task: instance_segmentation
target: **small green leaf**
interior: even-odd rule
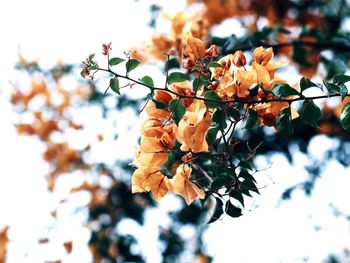
[[[94,58],[95,54],[90,54],[88,58],[89,61],[91,62]]]
[[[215,61],[211,62],[210,61],[209,67],[222,67],[220,68],[224,67],[219,63]]]
[[[178,125],[180,120],[181,120],[184,115],[186,111],[186,108],[184,107],[181,99],[179,100],[173,99],[175,100],[170,101],[169,106],[170,111],[171,109],[172,114],[172,118],[174,122]]]
[[[150,87],[154,87],[154,82],[152,78],[148,76],[144,76],[144,77],[140,79],[141,82]]]
[[[293,95],[300,95],[298,96],[302,95],[296,90],[289,85],[287,84],[278,84],[273,87],[272,92],[275,96],[281,98],[281,97],[285,97]]]
[[[246,118],[244,123],[243,128],[250,129],[254,128],[258,123],[258,115],[254,110],[250,109],[248,110],[248,114]]]
[[[229,178],[219,178],[215,179],[212,183],[210,188],[212,191],[216,191],[220,189],[225,186],[226,186],[230,184]]]
[[[240,217],[242,214],[242,209],[239,208],[233,205],[230,201],[230,200],[226,202],[225,206],[225,210],[226,214],[234,218]]]
[[[231,108],[226,109],[226,113],[236,121],[239,121],[241,117],[240,113],[238,109],[233,107],[229,107]]]
[[[244,199],[242,194],[239,190],[235,188],[236,189],[231,190],[230,194],[229,192],[230,197],[231,197],[239,201],[242,205],[244,208]]]
[[[113,91],[119,95],[120,95],[119,81],[118,78],[114,78],[110,79],[110,86]]]
[[[325,85],[326,90],[329,94],[338,93],[340,93],[340,88],[336,85],[332,83],[324,81],[323,80],[324,87]]]
[[[193,86],[192,84],[194,90],[196,91],[200,89],[205,85],[209,84],[209,81],[204,79],[205,78],[201,77],[199,78],[195,78],[193,82]]]
[[[256,182],[255,178],[246,170],[244,169],[239,173],[239,177],[244,178],[246,180],[250,180]]]
[[[127,61],[126,64],[126,68],[127,72],[129,72],[136,68],[140,63],[141,62],[136,59],[131,59]]]
[[[311,100],[305,100],[299,113],[301,118],[303,122],[313,127],[318,128],[318,124],[317,123],[322,117],[322,113],[319,107]]]
[[[313,87],[317,87],[318,89],[318,86],[310,80],[304,77],[302,77],[300,81],[300,85],[301,91],[302,92],[307,89]]]
[[[252,84],[250,88],[248,89],[249,91],[249,95],[250,97],[254,97],[258,95],[259,87],[261,85],[257,84]]]
[[[343,107],[340,117],[340,123],[343,129],[347,131],[348,132],[350,132],[350,102]]]
[[[279,114],[279,116],[276,122],[276,127],[279,133],[283,135],[285,138],[289,138],[293,133],[293,128],[292,124],[291,113],[290,108],[284,108]]]
[[[114,57],[109,60],[109,64],[110,66],[114,66],[119,64],[124,61],[126,60],[123,59],[118,57]]]
[[[346,86],[344,85],[346,84],[340,83],[339,86],[340,89],[339,92],[342,98],[343,101],[346,96],[347,98],[348,92],[348,90]]]
[[[187,81],[185,80],[190,80],[190,76],[180,72],[173,72],[171,73],[170,73],[168,77],[167,82],[169,85],[173,83]]]
[[[219,130],[223,130],[227,127],[226,120],[225,112],[222,110],[216,110],[214,114],[213,115],[213,123],[214,121],[217,125],[217,127]]]
[[[242,160],[244,161],[240,161],[237,166],[237,167],[241,167],[247,170],[252,170],[253,168],[252,164],[248,161]]]
[[[350,76],[345,75],[341,74],[337,74],[339,75],[335,75],[333,79],[333,83],[343,83],[343,84],[349,81],[350,81]]]
[[[220,102],[221,100],[217,93],[214,91],[210,90],[206,92],[204,96],[205,99],[210,99],[204,101],[205,105],[210,108],[216,108],[221,106],[222,104]],[[217,100],[215,101],[208,101],[210,100]]]
[[[219,130],[218,128],[213,128],[209,129],[207,134],[206,136],[206,140],[209,145],[214,144],[215,140],[216,140],[217,134]]]
[[[223,203],[221,199],[216,197],[215,200],[216,198],[216,203],[213,214],[212,215],[208,223],[209,224],[214,222],[219,219],[220,219],[221,216],[224,212],[223,207]]]
[[[242,194],[243,193],[249,196],[251,195],[246,193],[248,192],[246,191],[250,192],[249,191],[257,192],[255,193],[260,194],[258,189],[257,186],[256,186],[254,181],[250,180],[244,180],[241,185]]]

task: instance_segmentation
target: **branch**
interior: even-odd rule
[[[277,50],[284,47],[291,46],[306,46],[315,48],[321,50],[335,50],[338,52],[350,52],[350,45],[340,44],[342,43],[326,42],[320,42],[301,40],[294,40],[290,41],[281,43],[276,43],[274,44],[263,41],[254,44],[250,44],[245,46],[235,47],[234,49],[230,50],[224,50],[224,55],[233,53],[238,50],[245,51],[250,50],[258,46],[262,46],[266,48],[272,47],[275,50]]]

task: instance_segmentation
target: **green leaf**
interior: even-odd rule
[[[244,123],[243,128],[250,129],[254,128],[257,125],[258,121],[258,115],[254,110],[250,109],[248,110],[248,114],[246,118]]]
[[[307,89],[313,87],[317,87],[318,89],[318,86],[310,80],[304,77],[302,77],[300,81],[300,85],[301,91],[302,92]]]
[[[170,73],[168,77],[167,82],[169,85],[173,83],[187,81],[185,80],[190,80],[190,76],[180,72],[173,72],[171,73]]]
[[[333,79],[333,83],[343,83],[343,84],[349,81],[350,81],[350,76],[345,75],[341,74],[337,74],[339,75],[335,75]]]
[[[217,125],[217,127],[219,130],[223,130],[227,127],[226,120],[225,112],[222,110],[216,110],[214,114],[213,115],[213,123],[214,121]]]
[[[250,88],[248,89],[249,91],[249,95],[250,97],[254,97],[258,95],[259,87],[261,85],[257,84],[252,84]]]
[[[350,132],[350,102],[343,107],[340,117],[340,123],[343,129],[347,131],[348,132]]]
[[[233,107],[229,107],[231,108],[226,109],[226,113],[236,121],[239,121],[241,117],[240,113],[238,109]]]
[[[239,173],[239,177],[244,178],[246,180],[250,180],[256,182],[255,178],[246,170],[244,169]]]
[[[201,77],[199,78],[195,78],[193,82],[193,86],[192,84],[194,90],[196,91],[200,89],[205,85],[209,84],[209,81],[204,79],[205,78]]]
[[[249,191],[257,192],[255,193],[260,194],[258,189],[257,186],[256,186],[254,181],[250,180],[244,180],[241,185],[242,194],[243,193],[249,196],[251,195],[246,193],[248,192],[246,191],[250,192]]]
[[[220,189],[225,186],[226,186],[230,184],[229,178],[219,178],[215,179],[212,183],[210,188],[212,191],[216,191]]]
[[[324,81],[323,82],[323,83],[328,93],[331,94],[336,93],[340,93],[340,88],[336,85],[332,83]]]
[[[322,118],[322,113],[319,107],[311,100],[305,100],[299,113],[301,118],[303,122],[313,127],[318,128],[317,122]]]
[[[124,61],[126,60],[118,57],[114,57],[109,60],[109,64],[110,66],[114,66],[119,64]]]
[[[211,62],[210,61],[209,67],[222,67],[220,68],[224,67],[219,63],[215,61]]]
[[[215,102],[218,101],[222,101],[218,95],[215,91],[210,90],[206,92],[204,96],[205,99],[216,100],[216,101],[212,101],[205,100],[204,102],[207,107],[212,108],[216,108],[221,106],[222,104],[219,102]]]
[[[218,128],[213,128],[209,129],[207,134],[206,136],[206,140],[209,145],[213,144],[215,142],[217,135],[217,134],[219,130]]]
[[[242,209],[239,208],[235,206],[229,201],[227,201],[225,205],[225,210],[226,214],[234,218],[240,217],[242,214]]]
[[[88,58],[89,61],[91,62],[94,58],[95,54],[90,54]]]
[[[235,188],[236,189],[231,190],[230,194],[229,192],[230,197],[231,197],[239,201],[242,205],[244,208],[244,199],[242,194],[239,190]]]
[[[253,168],[252,164],[248,161],[242,160],[244,161],[240,161],[237,166],[237,167],[241,167],[247,170],[252,170]]]
[[[208,223],[209,224],[214,222],[219,219],[224,212],[223,209],[223,203],[221,199],[216,197],[215,200],[216,198],[216,203],[213,214],[212,215]]]
[[[120,95],[119,81],[118,78],[114,78],[110,79],[110,86],[113,91],[119,95]]]
[[[141,82],[150,87],[154,87],[154,82],[152,78],[148,76],[144,76],[144,77],[140,79]]]
[[[289,138],[293,133],[293,128],[291,114],[290,108],[284,108],[279,114],[278,118],[276,122],[276,127],[279,133],[283,135],[285,138]]]
[[[289,85],[287,84],[278,84],[273,87],[272,92],[275,96],[281,98],[281,97],[285,97],[293,95],[300,95],[298,96],[302,95],[296,90]]]
[[[346,86],[344,85],[346,84],[340,83],[339,86],[340,89],[339,92],[342,98],[343,101],[346,96],[347,98],[348,92],[348,90]]]
[[[181,99],[179,100],[173,99],[175,100],[170,101],[169,106],[170,111],[171,109],[172,114],[172,118],[174,122],[178,125],[180,120],[181,120],[184,115],[186,111],[186,108],[184,107]]]
[[[127,72],[129,72],[136,68],[140,63],[141,62],[136,59],[131,59],[127,61],[126,64],[126,68]]]

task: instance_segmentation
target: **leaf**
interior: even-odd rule
[[[113,91],[119,95],[120,95],[119,81],[118,78],[114,78],[110,79],[110,86]]]
[[[252,84],[250,88],[248,89],[249,91],[249,95],[250,97],[254,97],[258,95],[259,87],[261,85],[257,84]]]
[[[322,113],[319,107],[311,100],[305,100],[299,113],[301,118],[303,122],[313,127],[318,128],[317,122],[322,118]]]
[[[172,112],[172,118],[176,124],[177,126],[184,115],[186,111],[186,108],[184,107],[181,99],[179,100],[173,99],[175,100],[170,101],[169,106],[169,108]]]
[[[240,173],[239,176],[240,177],[244,178],[245,180],[249,180],[255,182],[256,182],[255,178],[247,171],[243,169]]]
[[[234,189],[229,193],[230,197],[231,197],[239,201],[242,205],[244,208],[244,199],[242,194],[239,190],[235,188],[236,189]]]
[[[241,117],[240,114],[239,110],[233,107],[231,107],[227,109],[226,112],[226,113],[236,121],[239,121]]]
[[[350,102],[343,107],[340,117],[340,123],[343,129],[347,131],[348,132],[350,132]]]
[[[336,85],[332,83],[324,81],[323,82],[323,83],[326,89],[329,94],[336,93],[340,93],[340,88]]]
[[[250,180],[244,180],[241,185],[241,187],[242,193],[243,193],[250,196],[250,194],[247,194],[247,191],[252,191],[258,193],[256,194],[260,194],[258,189],[257,186],[256,186],[254,181]]]
[[[220,97],[218,95],[215,91],[210,90],[205,93],[204,98],[207,99],[219,101],[221,101]],[[205,105],[210,108],[216,108],[221,106],[222,104],[219,102],[204,100]]]
[[[240,217],[242,214],[242,209],[239,208],[235,206],[229,201],[227,201],[225,205],[225,210],[226,214],[234,218]]]
[[[131,59],[127,61],[126,64],[126,68],[127,72],[129,72],[136,68],[140,63],[141,62],[136,59]]]
[[[154,82],[152,78],[148,76],[144,76],[144,77],[140,79],[141,82],[150,87],[154,87]]]
[[[244,123],[243,128],[250,129],[251,129],[257,125],[258,121],[258,115],[254,110],[250,109],[248,110],[248,114],[246,118]]]
[[[214,121],[217,125],[217,128],[220,130],[222,130],[226,128],[227,127],[225,113],[223,110],[216,110],[214,114],[213,115],[213,119],[212,117],[213,123]]]
[[[291,113],[290,108],[284,108],[280,113],[276,122],[276,127],[279,133],[283,135],[285,138],[289,138],[293,133],[293,128],[292,124]]]
[[[304,77],[302,77],[300,81],[300,85],[301,91],[302,92],[309,88],[314,87],[320,88],[317,85],[310,80]]]
[[[209,224],[214,222],[219,219],[224,212],[223,207],[223,203],[221,199],[216,197],[215,196],[216,201],[216,205],[215,206],[214,211],[208,223]]]
[[[244,161],[240,161],[237,166],[237,167],[241,167],[247,170],[253,170],[253,168],[252,164],[248,161],[242,160]]]
[[[114,66],[119,64],[124,61],[126,60],[118,57],[114,57],[109,60],[109,64],[110,66]]]
[[[190,80],[190,76],[180,72],[174,72],[170,74],[169,75],[167,81],[167,82],[169,85],[173,83],[187,81],[185,80]]]
[[[341,74],[337,74],[339,75],[335,75],[333,79],[333,83],[343,83],[343,84],[349,81],[350,81],[350,76],[345,75]]]
[[[343,101],[346,96],[347,98],[348,93],[348,90],[346,86],[342,83],[340,83],[339,86],[340,90],[339,92],[342,98]]]
[[[273,87],[272,92],[275,96],[281,98],[281,97],[285,97],[293,95],[300,95],[298,96],[302,95],[296,90],[289,85],[287,84],[278,84]]]
[[[94,58],[95,54],[90,54],[88,57],[88,61],[92,62],[92,61]]]
[[[210,81],[206,80],[202,77],[200,78],[195,78],[193,82],[193,86],[192,84],[194,90],[196,91],[203,87],[203,86],[208,84],[209,82]]]
[[[211,128],[210,130],[209,128],[206,138],[206,140],[208,144],[214,144],[215,140],[216,140],[217,134],[219,130],[218,128]]]
[[[209,67],[222,67],[220,68],[224,67],[219,63],[215,61],[211,62],[210,61]]]
[[[229,178],[218,178],[214,180],[211,185],[210,188],[212,191],[216,191],[220,189],[225,186],[229,185],[230,183]]]

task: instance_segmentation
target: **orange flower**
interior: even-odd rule
[[[182,66],[186,69],[192,69],[195,64],[196,60],[205,57],[206,53],[205,47],[203,43],[200,39],[196,38],[195,38],[190,34],[189,33],[185,39],[185,45],[183,49],[182,50]]]
[[[273,57],[273,52],[272,48],[270,48],[264,49],[261,45],[260,47],[256,48],[253,53],[254,59],[255,62],[263,66],[265,66]]]
[[[232,63],[236,66],[238,67],[242,67],[242,66],[246,65],[246,59],[242,51],[238,50],[240,51],[236,51],[231,58]]]
[[[182,164],[177,168],[175,176],[174,176],[170,181],[172,185],[172,192],[179,195],[183,197],[188,205],[189,205],[195,200],[198,198],[203,199],[205,196],[205,192],[189,180],[192,169],[188,164]]]
[[[151,191],[155,199],[158,201],[167,194],[167,192],[171,189],[171,185],[168,178],[161,173],[158,167],[140,167],[134,171],[134,173],[132,176],[132,193],[147,192]]]
[[[208,145],[205,139],[208,130],[210,126],[212,121],[211,117],[212,113],[206,107],[203,101],[196,100],[186,109],[186,113],[180,122],[176,131],[176,136],[179,142],[182,144],[180,150],[185,151],[191,150],[194,152],[208,152]]]
[[[209,68],[212,75],[212,78],[217,79],[224,76],[226,72],[230,70],[231,64],[231,60],[232,55],[226,55],[217,62],[223,66],[221,67],[211,67]]]

